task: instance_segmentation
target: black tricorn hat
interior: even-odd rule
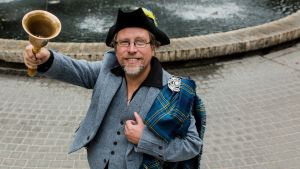
[[[122,29],[129,27],[138,27],[143,28],[149,31],[150,32],[155,36],[156,40],[160,42],[160,46],[170,44],[170,40],[168,36],[165,33],[158,29],[153,13],[150,11],[151,15],[152,13],[153,18],[151,18],[145,14],[144,10],[148,11],[147,10],[142,8],[139,8],[131,12],[124,12],[120,9],[119,9],[116,21],[116,23],[111,27],[110,28],[106,38],[106,45],[112,47],[112,41],[116,33]]]

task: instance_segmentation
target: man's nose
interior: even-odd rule
[[[136,52],[137,50],[137,48],[134,43],[130,43],[128,47],[128,51],[132,53],[132,52]]]

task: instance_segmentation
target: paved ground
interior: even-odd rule
[[[252,54],[247,57],[202,65],[197,62],[185,63],[190,66],[181,69],[169,67],[169,71],[175,74],[189,75],[197,81],[198,87],[198,92],[206,104],[207,112],[207,127],[202,165],[201,169],[299,169],[300,163],[300,43],[290,47],[264,55],[258,54]],[[91,91],[63,83],[39,77],[33,78],[26,77],[23,72],[10,71],[6,68],[1,68],[0,77],[0,169],[31,169],[35,168],[56,169],[84,169],[88,168],[85,149],[70,155],[66,154],[68,146],[72,138],[73,132],[84,115],[91,95]]]

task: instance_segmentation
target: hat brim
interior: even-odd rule
[[[136,10],[131,12],[126,13],[120,10],[119,9],[118,14],[116,22],[109,30],[106,39],[106,45],[112,47],[112,41],[116,33],[120,31],[122,29],[130,27],[136,27],[143,28],[147,30],[153,34],[155,36],[156,40],[160,42],[160,46],[170,44],[170,41],[169,37],[154,24],[154,21],[147,17],[143,11],[141,7]]]

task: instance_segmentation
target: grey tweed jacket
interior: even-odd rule
[[[117,60],[114,51],[105,52],[103,61],[91,62],[83,60],[76,60],[53,51],[54,58],[52,66],[43,74],[51,78],[59,80],[90,89],[93,89],[91,103],[85,117],[76,131],[74,139],[69,148],[69,153],[75,152],[88,144],[95,136],[114,96],[121,84],[122,78],[111,73],[111,69],[117,65]],[[196,129],[194,120],[193,118],[187,134],[186,138],[176,138],[168,143],[165,142],[156,136],[145,126],[142,137],[138,145],[131,145],[131,147],[135,152],[146,153],[164,161],[183,161],[194,157],[200,152],[202,141],[199,137]],[[150,87],[148,97],[143,101],[150,104],[143,104],[143,112],[148,112],[152,104],[160,91],[158,88]],[[131,161],[127,163],[126,168],[130,169],[137,168],[140,162]],[[167,81],[171,75],[167,72],[163,70],[163,85],[167,84]],[[145,119],[146,113],[140,115]],[[130,156],[125,158],[130,159]]]

